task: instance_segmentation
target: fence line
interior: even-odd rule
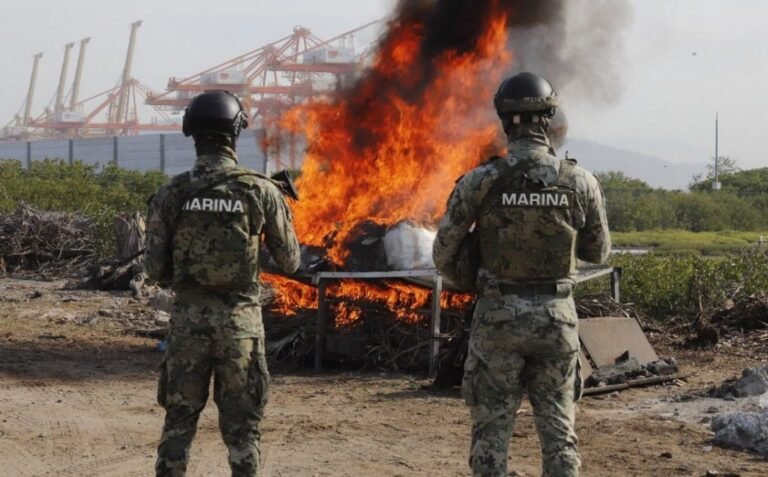
[[[76,160],[89,164],[103,165],[112,162],[124,168],[138,170],[160,170],[169,175],[175,175],[189,169],[193,166],[196,157],[193,140],[179,133],[130,136],[118,136],[97,138],[29,141],[0,142],[0,159],[11,159],[20,161],[26,168],[30,168],[33,162],[51,158],[67,160],[71,163]],[[238,141],[238,154],[241,165],[265,173],[267,166],[266,156],[262,147],[263,130],[245,131]]]

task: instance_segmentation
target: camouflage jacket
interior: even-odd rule
[[[228,179],[216,186],[226,192],[235,188],[244,194],[247,205],[221,199],[198,205],[194,198],[178,197],[179,189],[174,187],[179,176],[158,190],[150,200],[147,221],[147,246],[144,259],[148,276],[159,282],[170,283],[176,294],[170,327],[172,331],[182,334],[199,334],[224,338],[244,338],[263,335],[258,284],[258,247],[262,236],[271,255],[279,267],[289,274],[298,268],[300,260],[300,248],[293,227],[291,213],[280,190],[268,179],[248,175]],[[220,247],[225,253],[230,243],[218,243],[213,239],[195,241],[194,236],[207,237],[205,214],[193,215],[196,205],[211,214],[224,207],[236,218],[239,211],[246,229],[244,240],[252,250],[248,256],[252,262],[252,274],[242,274],[242,260],[228,260],[226,264],[205,259],[211,248]],[[219,152],[199,155],[191,175],[196,178],[237,169],[237,159],[233,149],[223,148]],[[189,285],[190,281],[184,279],[191,269],[201,275],[232,276],[241,282],[230,289],[214,289]],[[187,248],[180,253],[178,243],[186,240]],[[186,265],[184,256],[195,263],[196,269]],[[200,217],[199,231],[195,225],[195,217]],[[177,234],[183,221],[184,227],[182,235]],[[201,250],[195,250],[198,242]],[[203,270],[207,266],[213,270]],[[228,275],[230,269],[235,271]]]
[[[448,201],[446,212],[440,223],[433,249],[433,257],[438,270],[450,280],[459,284],[468,271],[461,268],[466,262],[459,259],[462,244],[472,228],[477,224],[485,198],[503,172],[523,160],[535,160],[535,167],[526,169],[526,177],[558,176],[562,163],[552,155],[549,144],[541,140],[519,139],[510,143],[507,157],[486,162],[459,179]],[[579,220],[574,220],[575,246],[571,253],[573,263],[576,258],[590,262],[601,263],[606,260],[610,249],[610,239],[602,190],[596,178],[583,168],[569,164],[567,174],[561,174],[559,179],[575,196],[579,205]],[[549,259],[545,248],[533,246],[535,241],[540,241],[542,231],[531,229],[524,230],[520,224],[502,224],[496,249],[517,248],[525,258],[521,263],[506,263],[506,267],[517,272],[510,275],[524,276]],[[481,289],[485,284],[505,280],[491,270],[505,269],[487,261],[497,259],[499,253],[489,253],[487,235],[482,247],[478,273]],[[569,280],[568,272],[554,281]],[[520,266],[523,271],[513,269]]]

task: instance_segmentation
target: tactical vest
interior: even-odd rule
[[[254,175],[261,176],[245,169],[231,168],[194,178],[189,174],[178,176],[171,185],[175,200],[171,201],[169,215],[172,219],[173,241],[173,289],[219,289],[229,291],[245,291],[258,280],[259,230],[253,230],[264,222],[257,217],[262,209],[255,205],[248,193],[253,184],[243,176]]]
[[[585,217],[582,197],[569,185],[575,183],[568,178],[575,171],[574,164],[568,161],[560,161],[549,155],[535,153],[520,159],[512,165],[507,164],[482,201],[477,219],[478,236],[481,266],[495,275],[502,283],[537,283],[552,282],[569,277],[575,272],[575,254],[577,230],[583,226]]]

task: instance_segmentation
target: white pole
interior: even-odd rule
[[[717,191],[720,190],[719,175],[719,112],[716,112],[715,133],[715,175],[713,185],[713,190]]]

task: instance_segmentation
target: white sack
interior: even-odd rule
[[[432,250],[436,232],[431,230],[416,226],[408,222],[401,222],[387,230],[383,242],[389,270],[411,270],[435,268],[432,256]]]

